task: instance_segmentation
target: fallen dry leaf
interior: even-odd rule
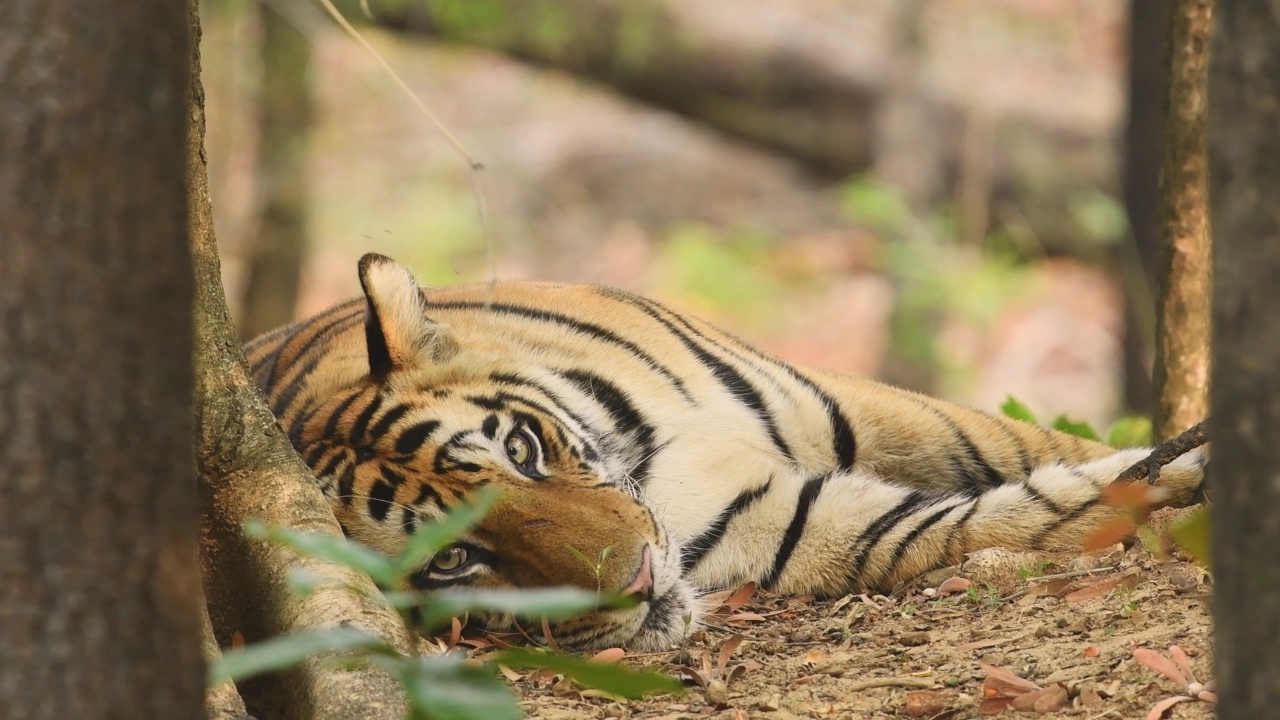
[[[1067,703],[1068,693],[1062,685],[1054,685],[1050,687],[1028,692],[1011,699],[1011,707],[1021,711],[1031,710],[1040,713],[1052,712],[1062,708]]]
[[[754,582],[748,582],[740,588],[731,596],[725,601],[725,605],[730,613],[734,613],[749,601],[756,591],[756,586]]]
[[[1156,704],[1146,716],[1146,720],[1159,720],[1169,709],[1182,702],[1193,700],[1191,697],[1179,695],[1164,699]]]
[[[742,643],[744,639],[743,635],[737,634],[726,641],[719,650],[716,669],[718,677],[724,677],[726,668],[729,660],[732,655]]]
[[[1189,682],[1186,677],[1173,662],[1159,652],[1145,648],[1134,648],[1133,657],[1139,662],[1148,668],[1168,678],[1180,688],[1185,690]]]
[[[1070,603],[1079,602],[1104,596],[1116,590],[1126,591],[1134,589],[1140,581],[1138,574],[1130,574],[1120,577],[1102,581],[1072,592],[1064,597],[1064,601]]]
[[[1099,656],[1100,652],[1095,646],[1089,646],[1084,649],[1084,654],[1086,657],[1095,658]]]
[[[1107,522],[1097,528],[1088,535],[1083,545],[1084,551],[1091,552],[1101,550],[1132,536],[1136,530],[1136,525],[1132,519],[1126,518],[1118,518]]]
[[[904,699],[904,707],[907,714],[913,717],[932,717],[946,710],[952,703],[953,699],[952,694],[942,691],[924,690],[908,691]]]
[[[626,655],[626,651],[621,648],[614,647],[605,649],[598,652],[591,656],[590,661],[598,663],[611,663],[619,661]]]
[[[501,674],[509,681],[514,682],[521,680],[524,676],[506,665],[498,664],[497,666]]]
[[[973,641],[956,646],[956,650],[965,651],[981,649],[998,646],[1012,641],[1012,638],[993,638],[989,639]]]
[[[1189,682],[1195,682],[1196,678],[1189,658],[1179,645],[1171,645],[1168,650],[1173,661],[1182,672]]]
[[[740,612],[729,616],[724,621],[730,623],[738,623],[759,622],[765,620],[765,616],[758,613],[750,612]]]
[[[987,673],[983,687],[983,696],[988,699],[1007,698],[1039,690],[1040,686],[1009,671],[981,662],[979,664],[982,670]]]
[[[972,585],[972,581],[966,578],[955,576],[943,581],[937,588],[937,593],[945,595],[964,592]]]

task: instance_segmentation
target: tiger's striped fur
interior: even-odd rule
[[[505,491],[496,509],[461,542],[423,568],[414,581],[422,588],[572,585],[643,593],[638,607],[606,611],[551,627],[558,642],[571,646],[664,647],[685,634],[696,592],[752,581],[778,592],[835,595],[863,589],[886,588],[985,547],[1055,548],[1073,546],[1117,511],[1099,502],[1100,489],[1148,451],[1110,447],[848,375],[798,368],[757,351],[730,334],[650,300],[604,287],[512,282],[422,291],[407,270],[380,256],[368,255],[359,264],[365,297],[260,337],[246,346],[252,371],[291,440],[318,478],[346,532],[368,544],[395,553],[418,525],[437,517],[479,485],[500,485]],[[1195,451],[1164,470],[1162,485],[1170,505],[1190,502],[1202,484],[1204,456]],[[577,555],[605,559],[599,574]],[[486,618],[491,625],[508,625],[510,618]]]

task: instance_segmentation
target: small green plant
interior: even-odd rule
[[[599,593],[602,585],[603,569],[607,560],[612,553],[614,547],[608,546],[601,550],[598,560],[593,561],[584,553],[572,546],[567,546],[570,553],[590,570],[592,571],[596,578],[597,586],[597,592]]]
[[[587,686],[614,695],[633,698],[652,692],[680,690],[677,681],[653,672],[638,672],[616,664],[603,664],[539,648],[508,648],[490,656],[482,666],[467,662],[462,653],[404,656],[374,635],[353,627],[337,627],[282,636],[227,652],[210,668],[207,679],[210,685],[290,668],[315,655],[343,653],[348,660],[383,668],[399,679],[408,700],[410,720],[513,720],[521,716],[516,698],[496,673],[496,665],[553,670]],[[498,492],[487,488],[439,521],[419,527],[405,549],[393,558],[350,540],[247,521],[245,529],[248,535],[285,545],[307,555],[321,558],[361,571],[373,580],[410,630],[430,634],[444,627],[451,619],[473,611],[507,612],[517,617],[556,620],[607,607],[625,607],[635,600],[574,588],[499,590],[460,589],[434,592],[428,597],[414,589],[409,580],[426,561],[454,542],[483,516],[497,500]],[[291,577],[295,591],[306,593],[316,589],[313,577]],[[598,568],[607,560],[608,551],[602,552]]]
[[[1020,579],[1025,580],[1040,577],[1046,574],[1047,570],[1053,567],[1052,561],[1038,561],[1031,566],[1023,567],[1019,568],[1018,572]]]

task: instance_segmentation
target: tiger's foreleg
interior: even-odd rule
[[[787,572],[779,580],[777,590],[789,593],[814,592],[825,595],[888,588],[938,567],[958,563],[968,553],[993,546],[1037,550],[1080,548],[1091,531],[1129,511],[1102,502],[1102,492],[1123,470],[1147,455],[1147,450],[1131,448],[1097,460],[1074,465],[1053,464],[1037,467],[1025,481],[1004,485],[973,496],[898,487],[861,470],[831,478],[809,520],[827,531],[807,534]],[[1198,448],[1165,467],[1153,499],[1160,506],[1189,504],[1203,484],[1206,454]]]

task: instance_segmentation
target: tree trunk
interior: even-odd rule
[[[1168,56],[1165,51],[1170,0],[1129,0],[1129,26],[1128,109],[1124,135],[1123,196],[1129,220],[1132,246],[1121,249],[1118,264],[1123,270],[1122,281],[1125,287],[1126,313],[1123,344],[1124,362],[1124,400],[1129,412],[1151,414],[1154,406],[1151,365],[1154,333],[1154,316],[1151,289],[1156,286],[1154,271],[1160,235],[1159,206],[1159,177],[1163,146],[1164,106],[1168,90]]]
[[[1170,72],[1164,136],[1165,147],[1161,173],[1161,254],[1157,272],[1158,284],[1156,357],[1153,375],[1157,401],[1154,429],[1157,442],[1172,438],[1208,416],[1209,387],[1211,274],[1208,191],[1208,159],[1206,154],[1207,80],[1213,0],[1176,0],[1170,12],[1168,57]]]
[[[195,718],[200,715],[203,686],[195,488],[191,455],[192,292],[184,176],[187,22],[183,6],[161,0],[129,2],[10,0],[0,11],[0,281],[0,516],[0,690],[4,718]]]
[[[246,539],[241,531],[243,521],[253,516],[267,523],[339,536],[341,532],[315,482],[278,426],[249,375],[223,291],[212,219],[203,144],[205,122],[198,42],[192,42],[190,123],[187,144],[190,231],[196,283],[195,314],[195,367],[196,469],[203,501],[201,557],[213,631],[219,645],[226,646],[237,631],[249,642],[289,632],[346,624],[374,633],[404,652],[412,643],[400,620],[368,578],[345,567],[299,555],[284,548]],[[261,720],[318,718],[386,720],[403,718],[405,703],[397,681],[385,673],[314,661],[293,672],[244,683],[240,689],[250,712]],[[324,585],[303,598],[290,591],[288,578],[292,571],[304,571]],[[199,39],[199,19],[194,0],[189,4],[192,38]]]
[[[240,328],[244,340],[294,320],[301,268],[307,246],[307,170],[306,151],[311,115],[311,95],[309,79],[310,41],[268,2],[256,3],[263,30],[261,46],[262,88],[258,122],[260,135],[256,173],[260,199],[257,234],[248,247],[249,262]]]
[[[1213,361],[1212,464],[1210,478],[1214,501],[1213,560],[1217,582],[1214,597],[1219,717],[1228,720],[1274,717],[1280,700],[1280,610],[1273,600],[1280,591],[1280,482],[1280,340],[1280,207],[1280,65],[1280,0],[1220,0],[1217,10],[1210,88],[1210,142],[1213,231],[1215,347]]]

